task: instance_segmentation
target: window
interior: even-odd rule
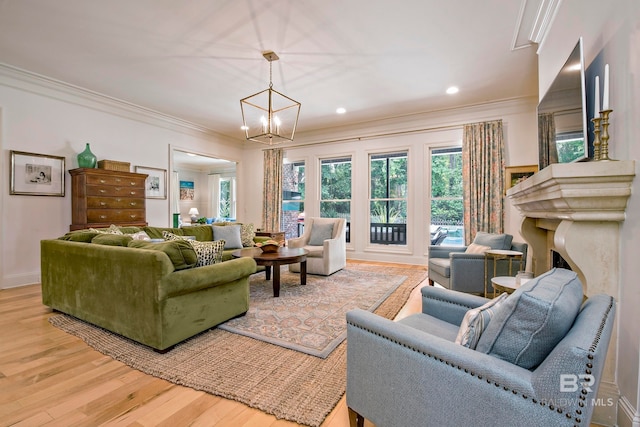
[[[406,245],[407,204],[407,184],[408,180],[407,161],[407,152],[400,152],[396,153],[370,155],[370,225],[370,243],[392,245]]]
[[[464,245],[463,208],[462,161],[461,146],[441,149],[435,149],[431,151],[431,222],[430,226],[431,244],[435,244],[460,245]]]
[[[350,243],[350,225],[351,203],[352,177],[352,164],[351,157],[343,157],[345,158],[327,159],[321,160],[320,177],[320,216],[330,218],[345,218],[347,225],[346,241]]]
[[[579,159],[585,156],[585,150],[584,135],[582,131],[556,133],[556,147],[558,155],[558,161],[561,163],[566,163],[574,161],[575,159]]]
[[[283,164],[283,177],[282,216],[281,227],[284,232],[287,239],[301,236],[304,218],[305,182],[305,161],[288,163]]]

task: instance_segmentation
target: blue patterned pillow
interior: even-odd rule
[[[507,298],[504,303],[495,309],[494,317],[480,338],[476,350],[502,359],[527,369],[532,369],[538,366],[562,339],[571,327],[580,309],[583,298],[582,284],[573,271],[558,268],[550,271],[534,279],[528,281]]]
[[[455,343],[462,345],[471,349],[475,349],[480,338],[493,316],[497,307],[508,297],[508,293],[502,293],[497,297],[489,301],[481,306],[467,311],[461,323],[460,328]]]

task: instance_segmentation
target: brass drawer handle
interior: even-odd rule
[[[115,182],[119,182],[117,183],[121,182],[121,179],[116,177],[115,180]]]
[[[107,181],[103,179],[99,179],[101,180],[99,181],[101,184],[105,184]]]
[[[135,195],[138,193],[135,191],[131,191],[130,193],[131,195]]]
[[[132,181],[130,183],[131,186],[135,186],[136,184],[136,182]]]
[[[130,217],[132,219],[136,219],[137,217],[137,215],[133,214],[131,214]]]
[[[104,194],[105,192],[106,194],[106,190],[102,189],[100,189],[99,192]]]
[[[100,206],[105,206],[108,204],[105,202],[100,202]]]
[[[100,215],[100,217],[99,215],[100,219],[105,219],[108,217],[105,215]]]
[[[135,206],[138,204],[135,202],[130,202],[130,206]]]

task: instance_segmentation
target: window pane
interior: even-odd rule
[[[463,232],[463,203],[462,172],[462,156],[460,147],[452,147],[452,148],[433,150],[431,156],[431,220],[430,229],[431,239],[430,244],[464,245]]]
[[[333,163],[323,160],[321,166],[321,200],[340,200],[351,199],[351,162],[349,158],[348,162]]]
[[[281,228],[285,233],[285,239],[299,237],[302,232],[302,224],[304,217],[305,179],[305,162],[283,163],[283,195]]]

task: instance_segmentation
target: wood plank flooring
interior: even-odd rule
[[[281,420],[240,403],[183,387],[139,372],[93,350],[79,339],[56,329],[47,322],[52,310],[42,304],[40,284],[0,291],[0,426],[178,426],[259,427],[295,427],[299,424]],[[326,419],[321,427],[349,427],[347,408],[344,397]],[[412,294],[409,300],[397,317],[402,317],[420,310],[421,302],[419,287],[426,285],[426,279]],[[401,266],[426,270],[425,266]],[[392,265],[369,262],[367,264]],[[364,427],[372,427],[367,421]]]

